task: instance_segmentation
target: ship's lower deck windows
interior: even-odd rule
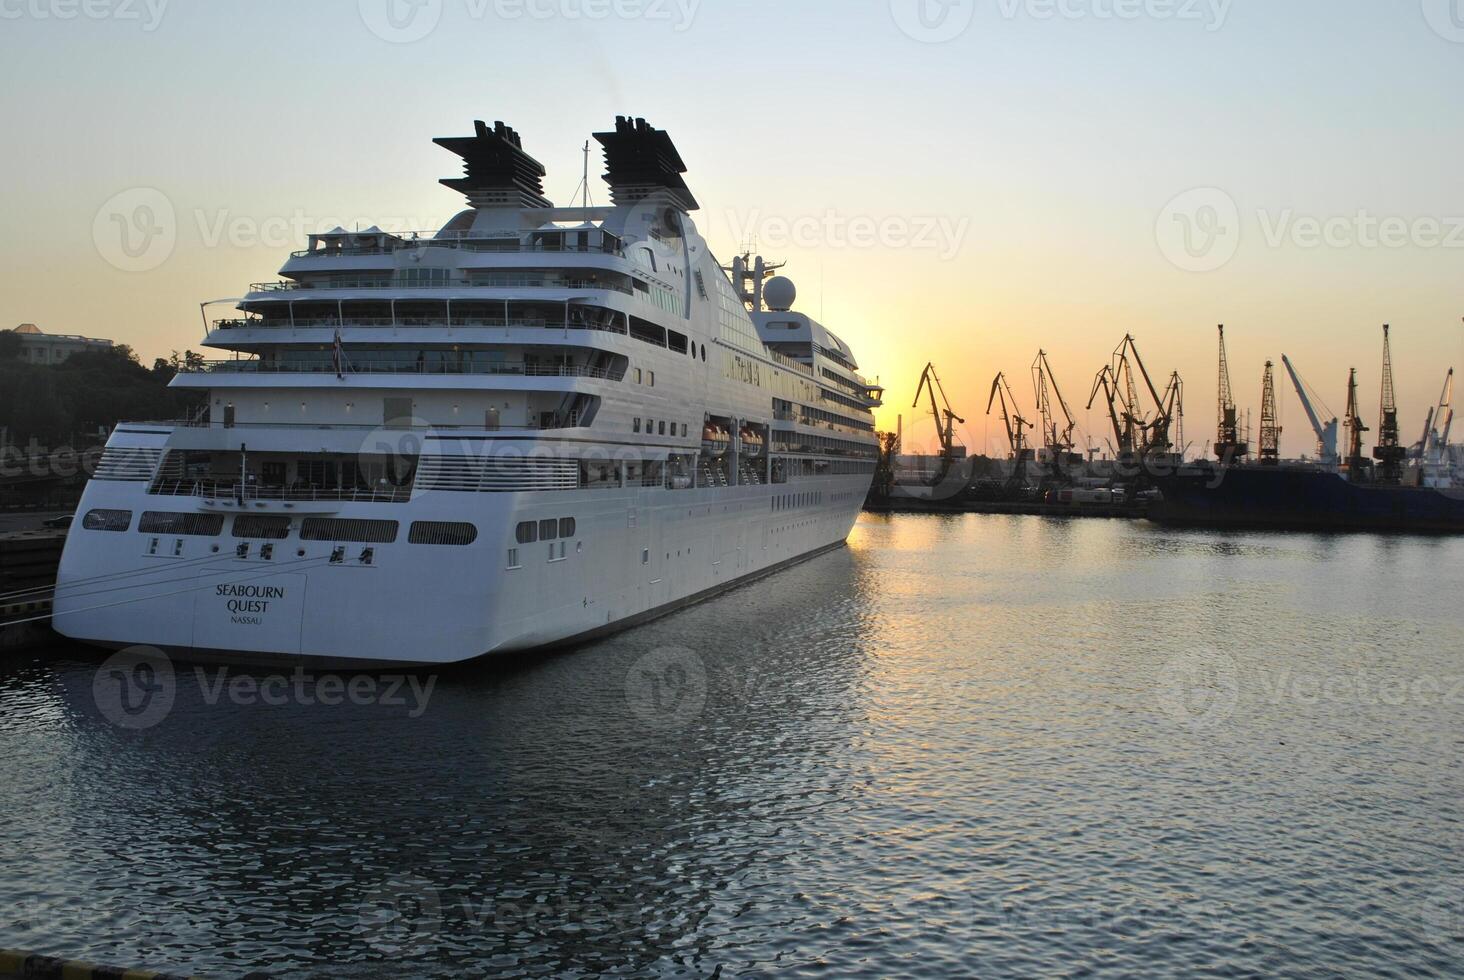
[[[94,530],[120,532],[126,532],[130,526],[132,518],[132,510],[95,509],[88,512],[83,518],[82,527],[87,530]]]
[[[471,545],[476,541],[478,532],[476,526],[470,523],[423,521],[416,521],[410,526],[408,541],[414,544],[465,546]]]
[[[301,540],[317,541],[372,543],[395,543],[399,529],[399,521],[339,518],[304,518],[300,533]]]
[[[262,515],[240,515],[234,519],[231,536],[238,538],[284,540],[288,535],[291,522],[290,518]]]
[[[178,536],[218,536],[222,531],[224,515],[220,514],[181,513],[175,512],[144,512],[139,523],[139,532],[146,534],[156,534]]]

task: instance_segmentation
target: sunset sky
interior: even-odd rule
[[[1262,363],[1288,353],[1336,413],[1344,409],[1347,368],[1359,367],[1365,419],[1376,429],[1382,323],[1392,323],[1405,438],[1414,441],[1451,365],[1464,368],[1464,150],[1457,106],[1464,89],[1464,0],[700,0],[254,0],[218,4],[193,0],[0,0],[0,97],[6,133],[1,324],[112,338],[150,357],[200,344],[199,301],[240,295],[248,283],[270,279],[307,232],[339,222],[430,229],[460,209],[461,197],[436,183],[459,165],[432,137],[469,134],[474,118],[506,120],[549,171],[548,196],[567,205],[580,178],[582,142],[622,113],[643,116],[676,139],[703,210],[694,216],[724,259],[753,237],[768,258],[787,259],[804,311],[823,319],[890,390],[881,424],[920,417],[909,405],[923,364],[935,361],[975,452],[998,434],[983,414],[993,375],[1003,369],[1028,407],[1032,358],[1045,347],[1081,426],[1101,436],[1101,416],[1085,411],[1094,374],[1126,332],[1134,334],[1154,374],[1186,378],[1186,437],[1197,449],[1215,436],[1215,324],[1226,322],[1234,382],[1242,407],[1259,408]],[[166,203],[172,245],[163,257],[122,253],[105,215],[117,199]],[[1309,452],[1314,440],[1282,373],[1286,452]],[[596,152],[592,193],[606,200]]]

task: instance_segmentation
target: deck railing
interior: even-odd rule
[[[384,247],[377,244],[347,245],[327,245],[314,249],[299,250],[292,253],[292,258],[329,257],[388,254],[425,248],[443,248],[474,252],[505,253],[574,253],[624,255],[623,248],[609,235],[602,243],[570,246],[560,243],[525,243],[515,239],[473,238],[458,238],[444,237],[442,232],[407,232],[394,234],[395,238]]]
[[[562,365],[513,361],[462,363],[406,360],[385,362],[361,361],[351,362],[348,357],[339,370],[346,374],[484,375],[585,378],[620,381],[624,378],[624,369],[615,370],[579,365]],[[235,374],[337,374],[336,363],[330,357],[300,361],[218,360],[199,362],[180,368],[180,373]]]
[[[253,483],[241,484],[237,482],[166,480],[154,482],[147,492],[155,495],[196,497],[208,500],[263,501],[299,502],[309,501],[383,503],[402,503],[410,500],[413,488],[390,486],[379,488],[327,488],[308,486],[272,486]]]
[[[311,281],[286,280],[251,284],[248,291],[257,293],[356,289],[430,290],[476,288],[487,289],[523,289],[527,288],[593,290],[612,290],[631,296],[634,291],[632,287],[604,280],[574,279],[556,280],[544,277],[496,277],[489,279],[459,279],[415,281],[396,278],[334,279]]]

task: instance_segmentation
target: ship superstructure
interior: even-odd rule
[[[145,644],[241,659],[312,657],[369,662],[447,662],[572,640],[629,625],[843,543],[864,499],[878,458],[872,413],[881,390],[863,379],[848,345],[794,306],[792,282],[766,278],[761,259],[738,258],[730,280],[690,218],[699,205],[682,177],[686,168],[669,136],[638,119],[622,118],[601,134],[611,205],[557,209],[543,194],[544,170],[503,122],[437,142],[463,159],[464,175],[442,181],[467,197],[468,207],[433,234],[341,230],[315,235],[283,265],[280,281],[252,285],[231,318],[213,322],[205,344],[229,355],[182,371],[173,384],[206,393],[206,410],[194,420],[119,425],[85,494],[61,565],[54,622],[65,635],[109,645]]]

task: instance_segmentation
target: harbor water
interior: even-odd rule
[[[281,976],[910,975],[1460,975],[1464,970],[1464,541],[1447,538],[1186,532],[1135,522],[996,516],[862,516],[847,547],[671,616],[580,649],[407,677],[228,669],[146,660],[147,667],[67,645],[0,659],[0,947],[227,978],[258,970]],[[360,614],[412,616],[411,583],[404,581],[401,608]]]

